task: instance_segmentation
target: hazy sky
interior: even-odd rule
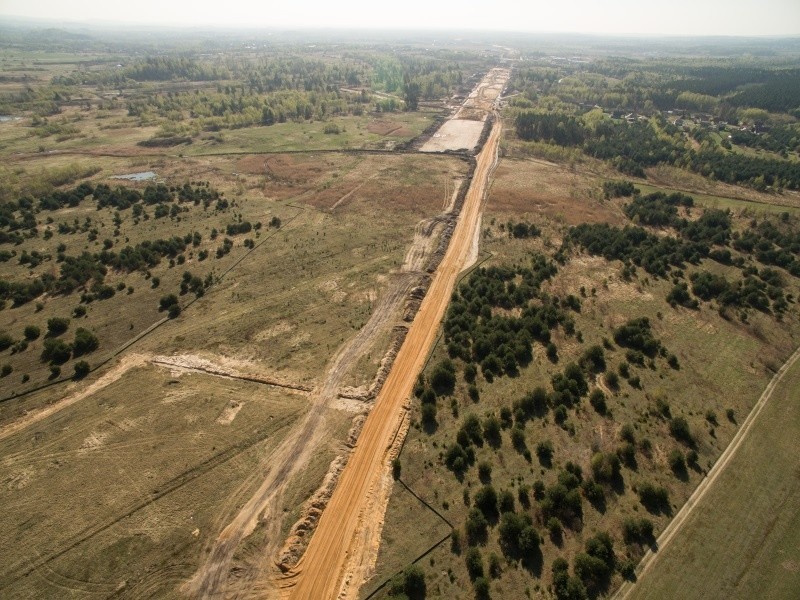
[[[488,0],[481,2],[470,0],[211,0],[0,0],[0,18],[7,15],[57,19],[68,21],[112,21],[136,24],[245,26],[285,27],[470,29],[561,32],[717,35],[800,35],[800,0]]]

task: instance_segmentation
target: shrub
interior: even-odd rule
[[[70,320],[68,318],[54,317],[47,320],[48,335],[53,336],[57,336],[65,332],[68,328]]]
[[[446,466],[457,475],[462,474],[466,469],[468,465],[468,456],[464,449],[458,442],[448,447],[444,459]]]
[[[174,319],[178,317],[181,313],[181,309],[180,305],[176,303],[169,306],[168,311],[168,316],[170,319]]]
[[[679,449],[674,449],[670,451],[668,458],[668,463],[673,472],[678,476],[684,476],[686,473],[686,463],[684,455]]]
[[[489,581],[483,577],[477,577],[474,582],[475,600],[490,600],[490,588]]]
[[[640,485],[638,489],[638,494],[642,505],[650,512],[654,513],[663,512],[667,513],[670,509],[668,492],[665,488],[645,482]]]
[[[480,396],[479,391],[476,385],[470,384],[468,387],[468,395],[471,401],[475,402],[479,402]]]
[[[580,360],[581,366],[588,371],[599,373],[600,372],[605,371],[606,367],[605,355],[603,347],[599,345],[593,345],[585,350]]]
[[[488,521],[480,510],[475,507],[470,509],[465,522],[465,529],[467,540],[470,545],[474,545],[484,543],[487,537]]]
[[[501,432],[501,424],[499,419],[494,415],[490,415],[483,421],[483,436],[490,445],[496,448],[500,446],[502,441]]]
[[[402,469],[401,464],[399,458],[395,458],[392,463],[392,474],[394,479],[397,480],[400,478]]]
[[[517,425],[515,425],[511,431],[511,438],[512,446],[519,452],[523,454],[527,451],[527,448],[524,429]]]
[[[451,536],[451,552],[457,555],[461,553],[462,548],[462,544],[461,533],[459,529],[453,529]]]
[[[4,378],[11,374],[13,371],[13,366],[7,363],[0,368],[0,377]]]
[[[78,380],[84,377],[89,374],[90,370],[89,362],[82,360],[74,363],[74,379]]]
[[[630,517],[624,520],[622,525],[623,537],[626,543],[648,544],[654,541],[654,527],[652,521],[644,517],[638,519]]]
[[[620,439],[627,442],[631,443],[635,443],[635,434],[634,427],[630,423],[626,423],[621,427],[620,432]]]
[[[649,320],[646,316],[641,318],[629,320],[625,325],[621,326],[614,330],[614,340],[620,346],[640,351],[650,357],[654,357],[661,347],[661,343],[653,337]]]
[[[56,366],[64,363],[70,358],[72,348],[60,339],[48,338],[44,341],[44,345],[41,357],[42,361],[49,361]]]
[[[14,339],[6,332],[0,332],[0,351],[4,351],[10,347],[14,344]]]
[[[477,369],[473,363],[468,363],[464,369],[464,378],[467,383],[474,383],[477,375]]]
[[[618,447],[616,452],[622,462],[630,468],[635,469],[637,465],[636,460],[636,449],[634,443],[629,442],[625,442]]]
[[[688,423],[684,417],[675,417],[670,420],[669,426],[670,434],[677,440],[691,445],[694,441]]]
[[[478,473],[479,479],[483,482],[489,482],[491,479],[492,468],[490,463],[484,461],[478,464]]]
[[[424,427],[427,429],[435,428],[438,424],[436,419],[437,413],[437,409],[435,404],[427,403],[423,403],[421,406],[421,421]]]
[[[167,310],[173,305],[178,304],[178,297],[174,294],[164,295],[160,300],[159,305],[159,311]]]
[[[502,573],[502,567],[500,558],[495,552],[491,552],[489,556],[488,567],[489,574],[494,580],[500,577]]]
[[[605,415],[607,412],[606,396],[599,388],[595,388],[590,395],[589,400],[590,404],[595,410],[598,414]]]
[[[34,325],[27,325],[24,330],[24,335],[27,340],[31,341],[35,340],[39,337],[41,332],[39,327]]]
[[[403,573],[403,590],[406,596],[411,600],[423,600],[426,595],[426,586],[424,573],[419,566],[413,564],[406,567]]]
[[[466,416],[462,425],[460,432],[463,431],[469,441],[479,446],[483,445],[483,428],[478,417],[474,413]]]
[[[496,518],[498,514],[498,499],[496,491],[491,484],[487,484],[475,493],[474,500],[475,505],[483,514],[488,519]]]
[[[550,536],[553,541],[560,544],[563,534],[563,530],[561,522],[555,517],[550,517],[547,521],[546,526],[548,530]]]
[[[452,394],[454,390],[456,381],[455,368],[453,364],[449,359],[445,359],[436,365],[430,378],[432,389],[440,396],[444,396]]]
[[[536,449],[536,454],[542,466],[548,467],[552,466],[552,459],[554,451],[554,446],[550,440],[545,440],[538,443]]]
[[[91,332],[84,328],[78,328],[75,333],[75,338],[72,347],[73,356],[77,358],[78,357],[93,351],[97,349],[99,345],[98,338]]]
[[[476,547],[473,546],[466,551],[465,560],[467,571],[471,580],[474,580],[484,575],[484,569],[482,556],[480,550]]]
[[[500,512],[502,513],[515,512],[515,503],[513,493],[509,490],[505,490],[499,495],[498,505]]]
[[[610,389],[615,390],[619,389],[619,376],[614,371],[610,371],[605,374],[604,378],[606,383]]]
[[[605,502],[605,491],[602,485],[595,481],[588,478],[581,486],[585,497],[591,504],[597,508],[602,508]]]
[[[611,482],[618,478],[620,473],[620,461],[617,455],[612,453],[597,452],[591,459],[591,466],[594,477],[599,481]]]

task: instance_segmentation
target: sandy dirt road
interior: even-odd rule
[[[798,348],[787,360],[768,384],[754,407],[729,445],[675,517],[664,530],[656,541],[656,545],[659,550],[663,550],[681,530],[688,518],[729,463],[750,431],[758,416],[771,397],[774,390],[785,374],[800,358],[800,348]],[[658,561],[659,553],[648,550],[636,569],[636,573],[639,580],[649,572]],[[623,600],[629,597],[636,588],[636,584],[626,581],[618,590],[613,598],[617,600]]]
[[[482,203],[490,173],[496,161],[500,130],[500,122],[496,120],[487,141],[478,157],[473,179],[447,252],[437,271],[387,379],[366,422],[353,452],[305,553],[296,566],[279,584],[285,597],[300,600],[337,598],[344,582],[349,583],[345,565],[353,559],[354,546],[361,530],[373,526],[375,519],[383,520],[383,514],[370,514],[366,507],[370,505],[370,498],[380,490],[392,443],[406,414],[407,402],[417,376],[435,339],[458,276],[470,254],[475,228],[479,226]]]

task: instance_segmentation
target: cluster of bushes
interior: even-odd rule
[[[616,180],[611,180],[603,182],[602,187],[603,194],[606,199],[621,197],[630,197],[637,191],[632,182]]]
[[[138,203],[142,202],[146,205],[157,205],[172,202],[177,199],[181,202],[191,202],[198,206],[202,201],[206,207],[213,201],[219,201],[222,196],[218,191],[210,187],[208,182],[188,182],[181,186],[167,186],[163,184],[148,184],[143,191],[123,186],[112,187],[102,183],[95,186],[85,182],[70,190],[55,191],[39,199],[38,203],[39,209],[52,211],[67,207],[74,207],[89,196],[96,202],[98,208],[113,207],[119,210],[125,210]]]
[[[24,304],[46,292],[67,294],[93,280],[92,293],[84,297],[86,301],[108,298],[114,295],[114,289],[103,284],[108,267],[124,272],[141,271],[157,266],[164,257],[175,258],[186,249],[189,244],[198,245],[202,236],[197,232],[193,232],[181,238],[177,236],[167,239],[147,240],[133,246],[127,246],[116,252],[106,249],[94,254],[84,252],[78,257],[66,256],[59,251],[58,259],[61,263],[60,274],[58,278],[49,273],[45,273],[35,279],[24,282],[13,282],[0,279],[0,299],[12,301],[15,306]],[[233,242],[228,241],[226,254]]]
[[[539,254],[532,259],[531,267],[510,268],[494,267],[477,269],[455,292],[444,323],[445,339],[449,356],[480,366],[481,372],[488,382],[501,375],[516,375],[520,366],[525,366],[532,358],[532,344],[534,340],[546,344],[550,342],[550,330],[560,324],[569,333],[574,333],[574,323],[557,297],[540,297],[539,290],[541,283],[556,274],[556,266]],[[521,309],[520,317],[511,316],[503,312],[515,308]]]
[[[613,573],[622,566],[618,564],[613,546],[613,542],[607,532],[600,531],[586,541],[584,551],[577,554],[573,561],[574,576],[569,575],[569,564],[565,559],[560,557],[555,560],[552,565],[553,585],[553,592],[556,600],[585,600],[589,598],[595,598],[608,590]]]
[[[751,255],[763,264],[779,266],[786,269],[793,275],[800,276],[800,236],[788,214],[777,223],[771,220],[753,221],[744,232],[732,232],[730,212],[717,210],[706,210],[697,220],[690,221],[678,215],[678,206],[691,207],[693,202],[691,197],[678,193],[668,195],[660,192],[642,197],[636,196],[624,209],[627,216],[645,225],[674,228],[680,237],[664,237],[655,235],[640,227],[628,226],[621,229],[605,224],[583,224],[570,229],[561,253],[571,244],[576,244],[591,254],[624,262],[623,277],[631,277],[636,266],[657,277],[673,276],[674,285],[666,297],[669,304],[697,308],[699,302],[692,297],[688,283],[680,280],[684,275],[682,269],[686,263],[697,264],[704,258],[710,258],[723,264],[734,265],[742,269],[743,279],[732,283],[723,277],[700,271],[690,275],[694,295],[702,300],[716,299],[720,305],[755,309],[766,312],[772,310],[780,316],[789,306],[783,292],[784,280],[776,270],[747,266],[743,257],[734,258],[727,246],[731,246],[740,253]]]
[[[205,291],[213,282],[213,274],[209,273],[204,280],[198,276],[194,275],[190,271],[185,271],[182,276],[180,287],[180,294],[183,295],[191,291],[198,298],[204,295]]]
[[[253,228],[252,224],[248,221],[240,221],[242,222],[228,224],[226,227],[226,234],[230,236],[236,235],[238,234],[249,233]]]
[[[541,230],[536,225],[525,222],[517,222],[509,221],[505,226],[506,229],[510,237],[521,239],[537,237],[541,235]]]
[[[48,362],[53,366],[61,365],[71,358],[77,358],[95,351],[99,346],[99,341],[95,334],[88,330],[80,327],[76,329],[73,341],[70,345],[58,337],[68,330],[70,321],[66,318],[55,317],[48,320],[47,324],[48,332],[43,344],[43,349],[40,357],[43,362]],[[35,332],[26,328],[25,335],[29,339]]]

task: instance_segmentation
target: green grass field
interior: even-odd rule
[[[775,196],[775,204],[722,197],[713,195],[692,192],[690,194],[695,200],[696,204],[708,208],[730,209],[735,212],[760,212],[772,214],[787,212],[791,214],[796,214],[800,213],[800,207],[781,204],[781,200],[780,196]],[[658,192],[672,193],[678,190],[663,187],[637,183],[636,186],[641,190],[642,194],[647,194]]]
[[[800,585],[800,471],[798,467],[797,443],[800,433],[800,362],[787,372],[737,453],[667,547],[660,551],[650,569],[634,586],[628,598],[635,600],[671,598],[738,599],[787,599],[795,597]]]

